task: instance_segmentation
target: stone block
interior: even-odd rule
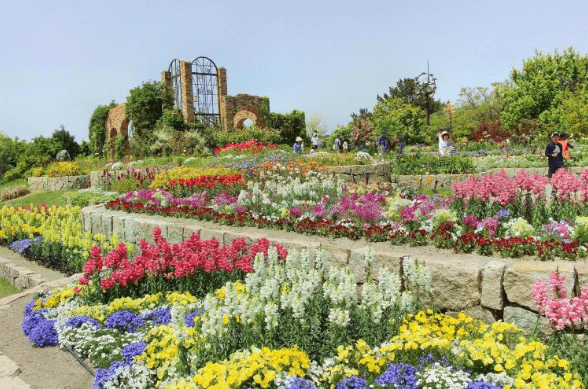
[[[565,283],[569,293],[573,289],[575,282],[575,273],[573,265],[568,262],[546,262],[532,261],[530,262],[520,262],[513,264],[506,269],[503,283],[508,301],[529,309],[534,311],[536,307],[531,295],[532,287],[533,283],[540,281],[548,282],[551,274],[557,270],[566,277]]]
[[[145,235],[144,226],[145,221],[144,219],[136,218],[132,218],[132,222],[130,228],[130,234],[132,235],[133,239],[133,243],[137,244],[141,239],[145,239],[148,237]]]
[[[412,257],[414,259],[425,263],[431,273],[432,279],[431,285],[433,301],[437,308],[458,312],[479,305],[481,297],[481,273],[484,265],[470,259],[458,260],[452,260],[430,257]]]
[[[577,278],[576,292],[579,293],[583,288],[588,287],[588,264],[586,263],[575,263],[574,266]]]
[[[481,307],[483,306],[477,306],[473,307],[466,310],[462,311],[465,315],[469,316],[477,320],[479,320],[487,324],[491,324],[496,321],[494,315],[491,310]],[[447,314],[457,318],[459,312],[447,312]]]
[[[29,283],[29,288],[33,288],[45,282],[47,282],[47,279],[37,274],[30,276],[29,280],[28,285]]]
[[[108,238],[112,237],[113,231],[113,215],[109,213],[102,213],[102,230],[104,235]]]
[[[330,246],[324,245],[326,246],[321,246],[328,252],[329,256],[328,262],[330,266],[334,267],[338,267],[340,268],[348,265],[350,260],[351,254],[351,250],[346,249],[334,246]]]
[[[90,214],[91,222],[91,230],[92,234],[101,234],[103,233],[102,222],[102,214],[99,212],[94,212]]]
[[[503,286],[504,272],[506,267],[505,263],[498,261],[491,261],[483,268],[482,273],[481,300],[481,306],[497,310],[501,310],[504,308],[503,293]]]
[[[391,252],[383,252],[379,251],[375,253],[375,257],[372,266],[369,279],[378,281],[378,273],[380,268],[386,267],[395,273],[400,277],[401,271],[403,254]],[[356,276],[357,283],[364,283],[368,280],[367,273],[364,263],[364,258],[366,251],[365,247],[362,249],[358,249],[351,251],[349,263]]]
[[[211,229],[207,228],[203,228],[200,233],[201,240],[209,240],[214,239],[218,240],[220,245],[224,245],[224,237],[225,231],[221,230],[217,230],[213,228]]]
[[[19,275],[14,281],[14,287],[20,290],[28,289],[29,285],[27,276],[23,276]]]
[[[174,243],[178,243],[182,241],[183,239],[183,226],[180,224],[169,224],[168,227],[167,231],[168,241]]]
[[[187,225],[183,227],[183,240],[187,240],[194,234],[198,234],[199,236],[202,229],[202,227],[201,226],[193,225]]]
[[[285,240],[280,240],[280,242],[284,247],[290,251],[295,250],[299,252],[305,249],[309,249],[312,254],[320,247],[319,243],[304,240],[290,239]],[[327,248],[323,247],[325,249]]]
[[[113,231],[112,230],[113,235],[117,235],[119,239],[119,241],[124,241],[125,237],[124,230],[125,229],[124,224],[124,216],[120,215],[113,215],[112,221]]]
[[[511,306],[504,307],[503,316],[503,321],[514,324],[525,333],[530,334],[532,333],[537,323],[538,314],[523,308]],[[548,320],[544,317],[539,317],[539,323],[540,333],[544,336],[550,336],[553,332],[550,327]]]

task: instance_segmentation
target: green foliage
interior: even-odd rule
[[[419,95],[417,92],[420,86],[414,78],[405,78],[398,81],[395,87],[389,87],[389,94],[384,93],[382,96],[377,96],[378,102],[384,102],[388,100],[400,99],[405,103],[425,110],[426,102],[422,95]],[[441,111],[444,105],[440,100],[430,99],[429,103],[430,113]]]
[[[126,150],[126,146],[128,142],[128,137],[129,136],[118,133],[115,138],[115,155],[116,159],[121,159],[124,155]]]
[[[53,159],[61,150],[66,150],[73,159],[79,154],[80,146],[75,140],[74,136],[72,136],[69,132],[65,130],[64,126],[62,125],[59,130],[55,130],[50,138],[50,142],[54,148],[51,151],[50,155]]]
[[[173,92],[169,87],[165,86],[158,82],[147,82],[136,88],[131,90],[125,106],[125,114],[128,119],[132,120],[138,137],[142,137],[146,135],[155,128],[156,124],[164,114],[164,107],[171,105],[173,101]]]
[[[19,290],[12,285],[7,281],[2,278],[0,278],[0,299],[9,295],[14,294],[19,292]]]
[[[473,161],[470,157],[455,156],[451,156],[439,158],[431,155],[418,153],[416,154],[404,154],[396,156],[391,162],[391,174],[396,175],[404,175],[408,174],[415,175],[450,174],[458,174],[471,173],[475,171]]]
[[[424,120],[425,114],[423,110],[403,101],[401,98],[392,98],[380,101],[374,106],[373,115],[373,121],[376,135],[385,130],[391,139],[400,135],[406,144],[422,143],[426,142],[429,137],[426,132]]]
[[[228,131],[214,131],[212,134],[212,142],[215,146],[222,147],[229,143],[238,143],[246,141],[253,138],[265,143],[273,143],[278,144],[284,142],[284,139],[281,132],[276,129],[260,129],[254,126],[241,129],[232,129]]]
[[[538,51],[533,57],[523,62],[522,70],[513,69],[511,77],[514,87],[503,90],[505,107],[501,115],[502,121],[507,128],[514,128],[528,122],[537,122],[540,130],[545,133],[551,130],[553,111],[561,104],[565,91],[574,92],[581,89],[588,84],[588,56],[581,55],[571,47],[561,53],[557,51],[553,54],[544,54]]]
[[[104,149],[106,129],[105,130],[106,120],[109,110],[115,107],[116,105],[115,101],[111,101],[111,103],[107,105],[99,105],[94,111],[90,119],[89,126],[89,152],[93,155],[101,157]]]
[[[563,133],[567,133],[570,137],[575,139],[588,137],[588,85],[574,91],[564,91],[558,100],[558,104],[554,108],[543,115],[545,121],[552,124],[553,128]]]
[[[89,205],[94,205],[107,202],[115,198],[117,196],[112,196],[106,195],[87,192],[67,192],[63,197],[67,204],[74,206],[85,207]],[[133,188],[128,190],[135,190],[134,186]]]
[[[290,114],[270,113],[263,119],[269,128],[279,130],[281,135],[281,141],[274,143],[280,143],[293,144],[297,136],[306,137],[306,128],[305,115],[304,111],[294,110]]]

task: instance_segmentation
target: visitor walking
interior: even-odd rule
[[[344,153],[348,151],[349,147],[347,140],[344,140],[342,147],[342,152],[344,152]]]
[[[560,168],[564,167],[564,163],[562,153],[562,146],[560,142],[560,138],[559,133],[555,132],[551,134],[551,143],[548,144],[545,151],[545,155],[548,159],[548,177],[551,178],[554,173]]]
[[[301,154],[303,150],[303,139],[300,137],[296,137],[296,140],[293,146],[293,151],[298,154]]]
[[[333,148],[333,150],[336,150],[337,152],[341,152],[342,148],[342,143],[339,137],[337,136],[334,141]]]
[[[317,150],[319,147],[319,138],[317,133],[315,131],[311,139],[312,150]]]

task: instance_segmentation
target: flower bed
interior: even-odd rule
[[[221,186],[215,186],[214,191],[203,191],[181,199],[164,190],[130,192],[125,196],[107,204],[107,208],[132,212],[210,220],[229,225],[267,227],[333,237],[365,238],[370,241],[390,241],[394,244],[424,245],[430,242],[439,247],[466,253],[476,251],[484,255],[498,254],[507,257],[535,256],[543,260],[557,257],[572,260],[586,256],[588,241],[588,220],[581,216],[588,211],[588,170],[578,179],[572,174],[562,170],[553,177],[553,186],[557,191],[557,201],[548,202],[544,195],[547,181],[544,177],[520,171],[511,179],[504,172],[454,183],[455,196],[447,199],[418,196],[408,188],[396,184],[344,185],[335,177],[311,170],[303,174],[280,175],[280,168],[264,171],[245,185],[237,197],[235,191],[226,194]]]
[[[89,251],[92,246],[98,245],[107,251],[119,244],[118,236],[114,235],[108,241],[105,235],[84,233],[81,221],[80,207],[54,207],[48,208],[43,205],[35,208],[27,207],[14,208],[5,206],[0,209],[0,244],[9,246],[13,250],[45,266],[70,274],[81,271],[89,255]],[[126,248],[132,252],[133,246],[129,244]]]
[[[353,273],[348,267],[331,268],[324,252],[291,252],[281,261],[278,246],[256,254],[252,270],[240,281],[230,281],[218,289],[205,281],[196,296],[188,292],[150,293],[136,298],[108,296],[105,300],[95,299],[92,290],[104,293],[96,282],[55,290],[30,302],[24,313],[23,330],[32,343],[40,347],[55,345],[70,347],[99,367],[94,382],[94,388],[207,388],[211,387],[352,388],[384,387],[431,388],[446,387],[468,389],[491,388],[584,387],[578,369],[583,363],[559,357],[546,345],[520,335],[516,326],[500,322],[489,326],[462,314],[455,317],[419,310],[420,295],[402,291],[402,285],[419,285],[421,293],[427,293],[430,281],[428,269],[415,261],[405,260],[402,283],[398,275],[385,268],[378,270],[378,284],[368,280],[358,293]],[[375,257],[368,249],[361,262],[352,265],[370,274]],[[159,246],[161,260],[167,255],[166,243],[159,238],[154,246],[142,245],[143,256]],[[149,285],[149,280],[138,280],[136,286]],[[210,278],[226,270],[210,270]],[[181,247],[192,246],[198,239]]]
[[[259,153],[263,150],[268,149],[277,149],[280,147],[275,144],[270,144],[259,141],[255,139],[250,139],[246,141],[238,143],[229,143],[222,147],[217,147],[213,149],[215,154],[221,154],[230,152],[234,151],[241,152],[249,152],[253,154]]]

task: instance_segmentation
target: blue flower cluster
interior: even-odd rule
[[[147,344],[141,341],[138,342],[129,344],[122,349],[121,353],[123,357],[124,362],[131,363],[134,361],[134,357],[142,354],[144,350],[147,346]]]
[[[97,329],[100,329],[100,324],[95,320],[94,319],[87,316],[76,316],[70,318],[65,322],[64,326],[68,326],[76,328],[80,327],[82,324],[87,323],[91,325]]]
[[[33,306],[29,303],[25,308],[25,317],[21,325],[24,334],[28,336],[30,342],[39,347],[44,347],[58,344],[58,335],[55,326],[55,320],[47,320],[44,315],[47,311],[46,309],[36,311],[32,311]]]
[[[360,377],[355,376],[353,377],[347,378],[342,380],[336,385],[336,389],[367,389],[368,387],[368,383],[365,379]]]
[[[31,240],[29,239],[25,239],[21,240],[17,240],[11,243],[9,247],[11,250],[16,252],[20,254],[27,254],[30,249],[31,245]]]
[[[308,380],[298,377],[294,377],[286,386],[285,384],[285,389],[316,389],[316,387],[313,383]]]
[[[170,323],[171,319],[171,312],[169,307],[163,307],[165,308],[160,308],[148,313],[143,315],[142,317],[144,321],[150,321],[154,324],[159,325],[166,325]]]
[[[418,389],[417,380],[415,374],[418,370],[414,367],[404,363],[390,363],[387,370],[376,379],[375,383],[381,386],[387,386],[402,389]]]
[[[500,209],[496,215],[499,218],[508,219],[510,215],[510,213],[508,209]]]
[[[113,376],[118,368],[128,366],[128,364],[124,362],[118,361],[113,361],[108,369],[97,369],[96,372],[93,383],[93,388],[100,389],[106,389],[105,385],[111,376]]]
[[[467,388],[465,389],[499,389],[502,387],[498,387],[491,383],[485,382],[474,382],[470,384],[469,384]]]
[[[194,327],[194,319],[196,316],[200,316],[204,314],[204,310],[200,311],[199,310],[196,310],[192,311],[185,316],[185,322],[186,326],[190,327]]]
[[[137,331],[145,322],[142,317],[134,313],[128,311],[119,311],[112,314],[105,320],[106,324],[105,328],[110,329],[116,329],[121,331],[125,331],[133,333]]]

